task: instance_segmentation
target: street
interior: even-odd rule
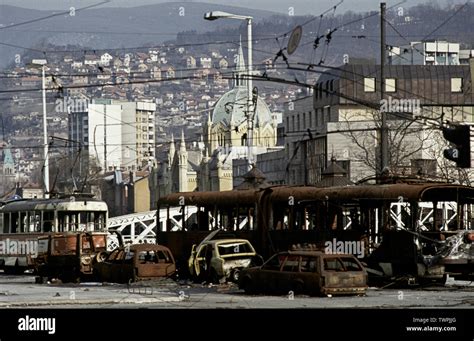
[[[0,308],[108,308],[172,308],[183,309],[196,308],[201,309],[220,308],[245,309],[274,308],[278,309],[309,308],[425,308],[472,308],[474,304],[474,285],[469,282],[449,282],[447,287],[433,287],[401,289],[388,289],[368,288],[366,296],[319,297],[295,296],[290,293],[285,296],[263,296],[246,295],[233,284],[212,285],[169,281],[135,283],[130,286],[125,285],[94,283],[68,284],[35,284],[33,276],[18,276],[0,275]]]

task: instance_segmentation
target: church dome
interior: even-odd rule
[[[221,122],[225,127],[238,126],[245,122],[247,118],[246,116],[248,93],[247,89],[243,87],[236,87],[226,93],[219,99],[214,108],[212,115],[212,124],[215,125]],[[270,110],[265,102],[259,97],[257,100],[257,106],[254,118],[254,126],[265,126],[265,125],[273,122]],[[253,110],[253,104],[250,109]]]

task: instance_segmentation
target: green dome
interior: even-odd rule
[[[236,87],[223,95],[216,104],[212,113],[212,124],[215,125],[221,123],[227,127],[234,126],[238,126],[245,122],[246,122],[247,100],[247,89],[244,87]],[[272,122],[271,112],[265,102],[259,97],[257,101],[257,108],[254,120],[254,126],[263,126]],[[253,108],[252,104],[251,111]]]

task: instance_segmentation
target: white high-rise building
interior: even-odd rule
[[[96,159],[100,167],[105,171],[110,171],[116,169],[128,170],[132,171],[140,169],[149,164],[154,162],[154,144],[155,140],[154,121],[156,107],[155,103],[139,102],[130,102],[100,99],[92,101],[86,111],[76,112],[71,112],[69,122],[69,139],[78,142],[73,144],[73,149],[77,150],[80,141],[83,148],[88,151],[90,156]]]
[[[122,168],[128,170],[135,170],[154,162],[155,128],[155,118],[156,104],[145,102],[124,102],[112,100],[112,104],[120,104],[122,108]]]

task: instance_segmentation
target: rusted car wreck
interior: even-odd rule
[[[196,280],[207,280],[216,283],[228,281],[238,282],[241,270],[250,266],[259,265],[263,263],[263,261],[249,241],[245,239],[227,238],[218,238],[220,230],[212,231],[199,245],[193,245],[190,257],[188,261],[189,271],[192,277]]]
[[[365,294],[367,287],[367,273],[361,263],[352,254],[326,254],[320,251],[311,251],[297,250],[277,253],[261,266],[242,270],[239,282],[239,287],[249,294],[262,293],[275,293],[286,294],[290,292],[297,294],[322,295],[345,295],[349,294],[361,295]]]
[[[174,258],[170,250],[166,247],[162,245],[148,244],[136,244],[131,246],[121,247],[111,252],[103,262],[96,263],[94,267],[94,273],[99,281],[105,282],[126,283],[165,277],[174,277],[176,274],[176,267]]]

